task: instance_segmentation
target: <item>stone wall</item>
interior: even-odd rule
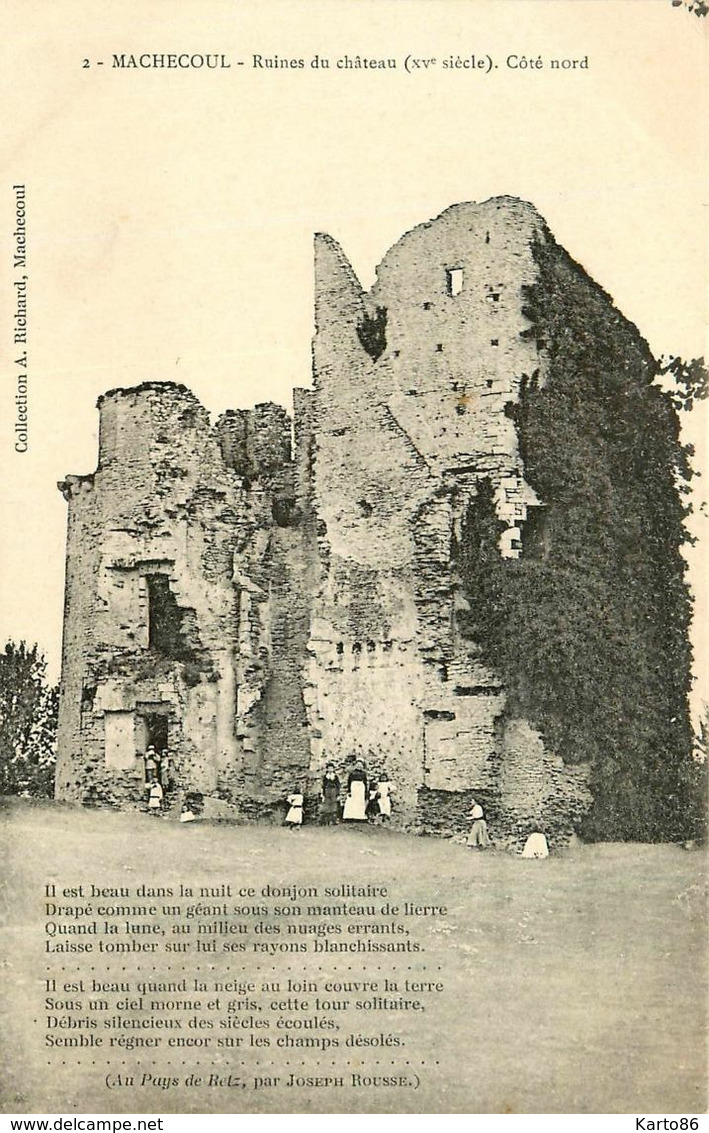
[[[330,236],[316,236],[313,389],[295,389],[293,431],[287,411],[270,403],[225,412],[215,424],[191,392],[172,383],[148,383],[102,396],[98,469],[91,477],[68,476],[61,487],[70,505],[57,793],[61,797],[123,805],[140,804],[144,748],[153,728],[166,724],[175,785],[234,805],[243,818],[278,817],[286,794],[300,787],[313,804],[325,762],[335,761],[344,780],[353,759],[363,757],[373,777],[386,770],[395,787],[394,821],[407,828],[448,835],[463,831],[473,796],[485,804],[499,841],[512,841],[541,822],[562,838],[588,803],[584,769],[568,770],[524,720],[509,718],[505,688],[458,625],[467,603],[456,572],[455,552],[464,516],[483,479],[491,481],[502,532],[500,555],[517,558],[528,510],[542,504],[528,484],[510,411],[525,376],[545,376],[545,348],[531,337],[523,300],[538,271],[532,247],[547,238],[546,226],[531,205],[502,197],[479,205],[458,205],[408,233],[383,257],[373,289],[365,293],[340,247]],[[156,595],[162,593],[172,627],[161,642],[155,637]]]
[[[311,721],[314,766],[334,756],[341,764],[361,755],[375,774],[384,765],[396,785],[399,821],[426,830],[458,829],[473,794],[488,801],[501,839],[511,840],[519,828],[537,826],[548,816],[554,830],[570,829],[569,815],[581,813],[588,802],[581,772],[568,772],[530,729],[522,739],[507,718],[505,688],[458,629],[457,616],[466,603],[456,573],[454,552],[464,514],[482,479],[492,481],[498,518],[505,524],[499,553],[518,558],[528,508],[541,504],[527,481],[509,406],[517,400],[523,376],[544,376],[545,354],[530,337],[523,297],[538,273],[532,247],[547,236],[545,225],[532,206],[503,197],[480,205],[459,205],[406,234],[384,257],[371,292],[365,294],[341,248],[328,236],[315,237],[316,331],[314,342],[314,421],[311,470],[313,507],[321,525],[317,540],[322,579],[314,598],[306,697]]]

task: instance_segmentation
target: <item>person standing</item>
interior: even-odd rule
[[[378,787],[378,804],[379,814],[383,822],[387,822],[390,819],[392,811],[392,802],[391,798],[392,786],[386,771],[382,771],[379,778]]]
[[[157,753],[154,745],[150,744],[145,751],[144,764],[145,762],[145,774],[146,782],[150,784],[153,779],[157,777],[158,766]]]
[[[490,842],[487,826],[482,806],[473,799],[472,801],[472,808],[469,816],[472,820],[472,825],[467,840],[466,844],[471,847],[482,849],[489,848]]]
[[[285,825],[293,830],[301,827],[303,822],[303,811],[304,799],[303,794],[297,790],[289,795],[286,800],[289,805],[289,809],[285,819]]]
[[[322,824],[331,824],[338,820],[340,812],[339,798],[341,785],[333,763],[327,763],[321,786],[321,801],[320,816]]]
[[[163,790],[155,772],[154,776],[150,783],[148,802],[149,811],[154,814],[160,813],[162,807],[163,797]]]
[[[368,797],[368,782],[363,759],[357,759],[354,768],[348,777],[347,788],[347,795],[344,806],[343,815],[343,821],[366,821],[366,812]]]

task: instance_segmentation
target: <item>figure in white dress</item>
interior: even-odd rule
[[[161,785],[157,778],[154,778],[150,784],[148,802],[148,807],[151,813],[158,813],[161,811],[163,799],[163,790]]]
[[[379,814],[384,822],[390,819],[392,811],[392,803],[391,796],[392,786],[387,774],[383,771],[380,776],[378,784],[378,802]]]
[[[342,816],[344,821],[366,821],[366,812],[368,797],[368,785],[364,762],[360,759],[355,762],[355,766],[348,778],[347,793]]]
[[[297,791],[287,796],[287,800],[289,807],[284,823],[292,829],[298,828],[302,825],[303,819],[303,807],[304,801],[302,793]]]
[[[538,831],[529,835],[527,839],[521,856],[525,858],[542,859],[547,858],[549,854],[547,839],[543,833]]]

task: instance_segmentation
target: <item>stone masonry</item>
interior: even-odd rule
[[[465,829],[472,796],[484,803],[495,840],[513,844],[541,823],[553,838],[565,838],[590,804],[585,766],[566,767],[530,724],[507,711],[505,687],[458,625],[467,602],[454,565],[461,524],[482,479],[492,483],[502,532],[500,555],[518,557],[527,516],[544,506],[527,482],[509,408],[518,398],[521,379],[537,371],[543,384],[546,358],[527,331],[523,293],[537,278],[533,246],[553,239],[533,206],[508,197],[458,205],[404,235],[383,258],[372,291],[364,292],[342,250],[330,236],[316,236],[313,389],[295,389],[293,420],[276,404],[226,412],[214,423],[190,391],[167,381],[111,391],[100,397],[99,468],[89,476],[68,476],[60,486],[69,507],[57,797],[120,806],[141,804],[146,744],[168,749],[174,792],[201,792],[212,812],[249,819],[279,816],[285,795],[298,788],[306,793],[306,817],[313,814],[324,764],[333,760],[343,780],[354,758],[363,758],[373,779],[385,769],[394,786],[394,822],[409,829],[451,836]]]

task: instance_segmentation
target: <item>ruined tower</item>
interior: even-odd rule
[[[518,398],[521,379],[544,365],[536,344],[525,336],[524,290],[536,277],[533,243],[547,235],[542,220],[530,205],[504,198],[455,206],[405,235],[385,256],[370,294],[364,293],[340,247],[328,236],[316,237],[316,334],[314,342],[314,409],[313,508],[324,528],[319,555],[325,574],[313,604],[309,696],[322,750],[342,762],[353,746],[369,764],[384,764],[397,787],[398,804],[426,828],[445,830],[464,824],[472,794],[485,801],[499,824],[512,828],[548,812],[552,795],[556,809],[577,817],[587,804],[583,768],[566,768],[525,720],[507,714],[504,684],[460,631],[457,617],[467,603],[456,569],[454,552],[466,511],[482,479],[493,483],[497,513],[503,524],[498,553],[512,559],[520,554],[521,530],[531,510],[544,506],[526,480],[516,430],[505,408]]]
[[[646,384],[653,364],[643,340],[607,297],[557,246],[535,208],[510,197],[458,205],[404,235],[383,258],[372,290],[365,293],[339,245],[327,235],[316,236],[313,388],[294,390],[294,422],[274,404],[226,413],[214,424],[190,392],[169,382],[113,391],[102,397],[98,471],[60,484],[70,505],[57,793],[61,797],[128,805],[140,797],[146,744],[168,749],[174,788],[197,791],[244,817],[277,814],[279,801],[300,782],[313,803],[326,760],[343,770],[360,756],[374,779],[385,770],[395,784],[395,821],[409,828],[447,834],[463,829],[473,796],[483,802],[500,840],[514,840],[542,822],[552,835],[567,835],[591,805],[588,763],[564,760],[470,628],[472,588],[461,566],[461,545],[470,515],[488,498],[494,513],[496,558],[510,564],[545,554],[548,530],[566,522],[561,506],[538,491],[543,478],[529,476],[520,419],[531,389],[542,390],[562,351],[592,350]],[[546,248],[554,257],[556,289],[543,335],[535,311]],[[597,344],[563,333],[581,294],[596,320]]]

